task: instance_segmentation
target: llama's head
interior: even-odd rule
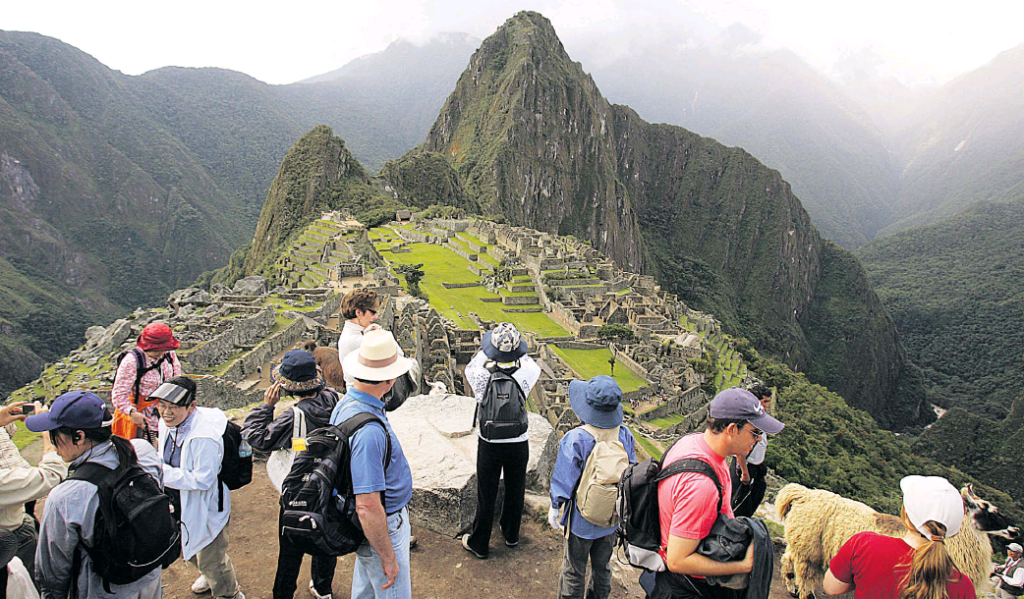
[[[975,528],[986,533],[991,536],[997,536],[1011,541],[1020,538],[1021,531],[999,512],[998,507],[990,502],[979,497],[975,494],[973,484],[967,484],[961,491],[967,512]]]

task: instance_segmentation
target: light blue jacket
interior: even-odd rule
[[[99,504],[97,486],[84,480],[66,480],[51,491],[46,500],[35,559],[36,581],[40,588],[43,599],[66,599],[72,590],[72,572],[74,555],[78,551],[81,561],[77,582],[78,597],[92,599],[159,599],[161,595],[161,569],[157,567],[139,580],[125,585],[111,585],[111,593],[105,592],[101,578],[93,569],[92,561],[81,545],[92,546],[94,539],[94,523]],[[112,443],[108,441],[94,447],[72,463],[72,469],[90,461],[113,469],[119,465],[117,452]],[[161,460],[152,446],[144,440],[132,440],[140,466],[157,480],[161,481]]]

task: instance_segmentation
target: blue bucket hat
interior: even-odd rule
[[[568,394],[570,405],[579,418],[585,423],[599,428],[608,429],[615,428],[622,424],[623,412],[621,404],[622,396],[621,388],[612,377],[605,375],[598,375],[587,381],[573,381],[569,383]]]
[[[316,360],[312,354],[303,350],[294,350],[286,353],[283,357],[281,363],[271,370],[271,382],[281,381],[281,389],[290,392],[307,392],[320,389],[324,386],[324,381],[317,368]]]
[[[481,349],[487,357],[496,362],[503,363],[514,362],[528,353],[527,344],[516,327],[512,323],[502,322],[497,325],[490,331],[484,334],[481,344]]]
[[[63,394],[55,399],[48,412],[29,416],[25,421],[25,426],[32,432],[43,432],[65,427],[82,430],[87,429],[96,429],[111,425],[112,420],[104,420],[106,409],[104,402],[96,395],[88,391],[76,390]]]

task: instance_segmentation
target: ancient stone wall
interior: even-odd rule
[[[256,368],[265,363],[274,356],[290,348],[300,340],[307,329],[303,320],[299,319],[294,321],[283,329],[261,342],[249,352],[231,364],[221,377],[227,380],[236,382],[244,379],[256,372]]]
[[[247,318],[236,318],[232,324],[231,328],[210,340],[200,344],[183,354],[178,355],[188,371],[199,371],[209,369],[222,363],[231,357],[239,347],[251,346],[260,341],[270,330],[274,326],[276,319],[276,314],[273,308],[265,308],[255,315]]]

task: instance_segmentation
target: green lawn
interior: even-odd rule
[[[662,429],[678,424],[684,420],[685,420],[685,416],[677,414],[672,414],[670,415],[653,419],[647,422],[652,425]]]
[[[585,380],[597,375],[607,375],[611,372],[608,360],[611,356],[611,352],[606,348],[590,350],[564,349],[556,346],[552,346],[555,352]],[[624,392],[630,392],[646,385],[646,381],[636,375],[622,364],[616,364],[614,378]]]
[[[663,451],[659,449],[649,440],[635,431],[630,427],[635,439],[647,453],[651,457],[657,459],[661,459]]]
[[[484,319],[511,322],[522,330],[533,332],[543,337],[568,335],[567,331],[553,321],[544,313],[507,313],[502,311],[503,303],[481,303],[480,297],[501,297],[487,291],[485,287],[475,287],[456,289],[445,289],[440,283],[467,283],[481,280],[467,268],[468,261],[449,249],[439,245],[420,243],[411,243],[407,246],[411,251],[407,253],[390,254],[387,258],[396,263],[415,264],[422,263],[425,275],[419,286],[428,294],[432,306],[445,316],[453,320],[460,326],[466,328],[477,328],[468,314],[474,312]],[[456,316],[456,311],[463,317]]]

